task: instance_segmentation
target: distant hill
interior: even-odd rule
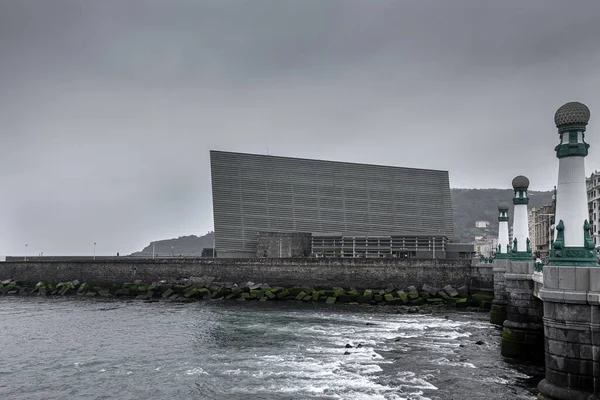
[[[154,241],[155,254],[157,257],[164,256],[177,256],[181,255],[188,256],[201,256],[202,250],[204,248],[212,248],[214,232],[210,232],[205,235],[200,237],[193,235],[185,236],[181,236],[177,238]],[[153,252],[153,243],[151,243],[139,252],[132,253],[131,256],[152,256]]]
[[[509,209],[509,221],[512,221],[513,215],[512,200],[514,193],[512,189],[451,189],[451,193],[455,231],[455,242],[473,242],[475,236],[481,236],[488,233],[497,237],[498,227],[498,213],[497,204],[503,201],[508,202],[511,207]],[[528,195],[530,199],[529,208],[536,207],[552,202],[552,191],[540,192],[528,191]],[[475,228],[475,222],[481,220],[491,222],[487,228]]]
[[[453,206],[453,214],[455,230],[455,242],[473,242],[475,237],[490,234],[496,236],[498,231],[497,206],[499,202],[505,201],[512,205],[513,193],[513,189],[451,189],[451,195]],[[194,235],[182,236],[177,238],[155,241],[155,247],[156,256],[201,256],[202,248],[212,248],[214,232],[199,237]],[[552,202],[552,191],[541,192],[529,191],[530,207],[537,207]],[[130,255],[134,256],[152,256],[152,242],[141,251]],[[481,220],[491,222],[487,228],[475,228],[475,222]],[[509,210],[509,217],[512,222],[512,206]]]

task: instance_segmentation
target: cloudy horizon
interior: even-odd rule
[[[559,138],[552,119],[557,108],[568,101],[582,101],[592,110],[587,140],[591,145],[586,174],[600,169],[600,97],[597,93],[600,25],[599,2],[547,0],[488,2],[471,1],[257,0],[104,0],[100,2],[24,0],[0,1],[0,144],[1,148],[0,257],[27,252],[34,254],[90,254],[96,241],[98,255],[129,254],[156,240],[194,234],[200,236],[213,229],[209,157],[210,149],[351,162],[448,170],[452,188],[509,188],[514,175],[528,175],[532,190],[549,190],[556,184],[558,163],[553,150]]]

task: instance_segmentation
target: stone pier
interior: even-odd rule
[[[507,297],[505,276],[507,265],[509,261],[506,259],[500,259],[496,258],[493,263],[494,297],[492,304],[490,316],[490,322],[496,325],[503,326],[504,321],[506,320],[507,308]]]
[[[544,266],[544,286],[540,291],[540,297],[544,300],[545,356],[546,377],[539,385],[540,399],[565,400],[595,400],[600,399],[600,267],[591,267]]]
[[[509,260],[507,263],[505,275],[507,300],[506,319],[503,324],[503,329],[501,345],[501,354],[506,357],[535,361],[542,361],[544,357],[544,334],[542,317],[543,313],[543,302],[534,296],[534,282],[532,278],[534,271],[534,262],[518,261]]]

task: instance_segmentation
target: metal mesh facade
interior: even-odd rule
[[[448,171],[442,171],[371,165],[215,151],[210,151],[215,237],[215,246],[219,256],[252,256],[256,255],[257,231],[280,232],[334,233],[357,232],[363,235],[387,233],[399,236],[414,234],[453,237],[454,233]]]

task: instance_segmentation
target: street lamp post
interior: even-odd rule
[[[98,243],[94,242],[94,244],[93,242],[94,246],[93,259],[96,260],[96,244]]]
[[[25,246],[25,250],[24,261],[27,261],[27,249],[28,245],[26,242]]]

